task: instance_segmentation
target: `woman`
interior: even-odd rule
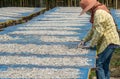
[[[91,14],[91,18],[90,22],[92,23],[92,27],[88,34],[87,35],[80,43],[78,46],[80,47],[82,45],[83,48],[92,48],[96,47],[97,52],[96,67],[97,67],[96,70],[97,79],[110,79],[109,66],[110,61],[113,53],[115,49],[119,47],[120,43],[120,41],[116,26],[112,17],[109,11],[106,6],[102,4],[96,0],[81,0],[80,3],[80,5],[82,8],[83,9],[80,15],[84,14],[86,12],[90,12]],[[90,45],[86,46],[85,45],[86,41],[87,42],[90,41]]]

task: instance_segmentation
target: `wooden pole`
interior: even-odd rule
[[[118,0],[116,0],[116,10],[118,7]]]
[[[24,0],[24,7],[26,7],[26,0]]]
[[[56,0],[55,1],[55,8],[56,6]]]
[[[108,0],[106,0],[106,4],[108,8]]]
[[[12,2],[14,1],[12,0],[11,1],[11,8],[13,6]]]
[[[2,1],[0,1],[0,7],[2,7],[1,4]]]
[[[28,0],[26,0],[26,4],[28,8],[29,7]]]
[[[63,6],[63,2],[64,4],[63,0],[61,0],[60,4],[61,2],[61,6]]]
[[[29,4],[31,8],[32,4],[32,0],[30,0]]]
[[[20,0],[20,8],[22,5],[22,0]]]
[[[9,6],[11,6],[11,0],[9,0]]]
[[[34,0],[34,4],[33,7],[37,6],[36,5],[36,0]]]
[[[70,6],[73,6],[73,1],[71,0],[70,2]]]
[[[67,6],[67,4],[68,0],[65,0],[65,6]]]
[[[68,7],[70,7],[70,0],[68,0]]]
[[[5,8],[5,1],[3,0],[3,5]]]
[[[75,3],[74,1],[75,4],[75,8],[77,5],[77,1],[75,0]]]
[[[46,0],[46,9],[49,10],[49,5],[47,4],[49,4],[48,0]]]
[[[26,0],[23,0],[23,6],[21,7],[25,7],[25,2],[24,1]]]

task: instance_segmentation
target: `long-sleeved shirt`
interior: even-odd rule
[[[91,28],[91,29],[88,33],[86,37],[83,39],[85,42],[90,41],[90,46],[92,47],[96,46],[97,48],[97,52],[98,54],[104,51],[107,46],[112,43],[115,44],[120,45],[120,40],[119,35],[117,31],[117,29],[112,16],[107,12],[101,9],[97,10],[96,11],[94,17],[94,21],[93,26],[95,27]]]

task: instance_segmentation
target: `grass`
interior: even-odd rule
[[[120,79],[120,48],[119,48],[117,49],[116,49],[113,55],[111,60],[110,67],[111,77],[115,77],[118,78],[119,77]],[[96,76],[95,71],[96,70],[91,70],[90,78],[88,79],[93,79],[94,76]]]
[[[110,68],[111,72],[111,76],[116,77],[120,77],[120,47],[119,49],[115,49],[117,50],[115,51],[111,60]]]

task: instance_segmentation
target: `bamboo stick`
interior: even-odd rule
[[[118,8],[118,4],[117,6],[118,0],[116,0],[116,9]]]
[[[75,8],[77,4],[77,1],[75,0]]]

